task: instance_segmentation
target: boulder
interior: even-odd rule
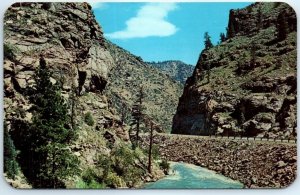
[[[280,161],[276,163],[277,167],[280,168],[284,167],[288,164],[283,161]]]

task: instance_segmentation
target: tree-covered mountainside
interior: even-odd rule
[[[290,6],[284,3],[266,3],[254,3],[243,9],[230,11],[226,39],[218,45],[203,50],[200,56],[193,75],[187,80],[183,94],[180,99],[176,114],[173,119],[172,133],[209,135],[213,134],[253,136],[276,138],[296,138],[296,33],[296,14]]]
[[[116,65],[109,73],[107,88],[107,92],[111,100],[112,106],[117,109],[117,112],[121,114],[122,110],[131,110],[140,86],[144,87],[145,96],[143,104],[145,108],[145,114],[153,118],[156,123],[161,126],[162,131],[169,132],[171,131],[172,119],[175,113],[177,103],[183,88],[181,84],[175,81],[157,69],[142,61],[140,57],[135,56],[122,48],[106,40],[106,47],[115,61]],[[126,122],[129,122],[130,118],[126,115]]]
[[[152,162],[151,173],[148,164],[148,153],[138,147],[132,148],[133,139],[129,134],[129,123],[123,123],[119,114],[114,107],[114,100],[120,97],[126,97],[128,102],[133,102],[135,94],[134,86],[130,86],[131,96],[124,95],[121,87],[127,85],[122,77],[115,76],[113,82],[110,77],[116,71],[114,67],[121,67],[104,39],[102,29],[96,21],[89,4],[85,3],[15,3],[6,11],[4,19],[4,78],[5,144],[5,177],[10,184],[17,188],[64,188],[105,188],[134,187],[140,186],[145,180],[149,181],[156,180],[164,175],[156,162]],[[169,120],[175,112],[176,102],[179,96],[179,90],[177,84],[170,80],[153,80],[147,77],[159,75],[158,71],[146,66],[141,60],[130,61],[143,76],[137,73],[131,77],[136,85],[143,84],[149,84],[148,106],[158,112],[157,104],[169,105],[170,110],[163,106],[165,118]],[[169,95],[164,96],[160,90],[166,91],[170,89]],[[153,91],[158,84],[157,96]],[[47,71],[40,71],[40,67]],[[152,109],[147,111],[152,114]],[[122,50],[125,54],[129,52]]]
[[[173,79],[180,82],[180,83],[184,84],[187,79],[187,78],[191,76],[195,67],[191,65],[185,63],[181,61],[169,60],[171,61],[153,62],[148,62],[146,63],[160,70],[167,75],[168,75]]]

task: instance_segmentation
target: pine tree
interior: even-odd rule
[[[60,188],[64,187],[63,180],[75,174],[76,174],[79,160],[73,155],[67,145],[75,138],[76,134],[74,130],[68,127],[69,123],[68,108],[63,98],[57,85],[53,84],[50,80],[52,74],[46,65],[46,62],[42,56],[40,62],[40,66],[35,75],[35,84],[33,88],[33,92],[30,99],[33,104],[34,117],[26,138],[28,143],[28,152],[31,163],[31,181],[34,188]]]
[[[259,6],[257,14],[257,31],[259,31],[262,26],[262,14],[261,7]]]
[[[142,86],[141,86],[137,95],[137,101],[133,106],[131,116],[132,114],[132,121],[131,125],[134,129],[135,127],[136,134],[136,138],[135,142],[134,147],[138,147],[139,143],[139,136],[140,128],[140,124],[143,118],[143,112],[144,108],[142,104],[145,96],[144,91]]]
[[[278,15],[277,20],[277,26],[276,24],[277,30],[277,39],[280,41],[284,40],[287,36],[288,32],[288,24],[286,20],[286,15],[285,11],[283,11]]]
[[[4,173],[6,173],[8,178],[15,179],[15,177],[18,173],[19,167],[17,160],[17,152],[12,139],[11,138],[9,132],[8,132],[6,124],[4,124]]]
[[[213,47],[213,45],[211,41],[211,37],[209,36],[208,32],[205,32],[204,37],[205,40],[204,41],[205,49],[209,49],[209,48]]]
[[[226,37],[224,33],[220,33],[220,43],[221,43],[226,41]]]

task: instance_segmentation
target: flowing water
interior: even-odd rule
[[[215,188],[243,188],[243,184],[239,182],[226,177],[215,172],[195,165],[184,163],[171,162],[171,169],[172,174],[165,177],[155,182],[145,184],[144,188],[149,189],[176,189],[174,188],[180,189]]]

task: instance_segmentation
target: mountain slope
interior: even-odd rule
[[[160,70],[167,75],[168,75],[175,80],[180,82],[180,83],[184,84],[187,78],[191,76],[195,67],[191,65],[185,64],[185,63],[181,61],[177,61],[171,60],[170,61],[156,62],[148,62],[146,63]]]
[[[126,123],[130,123],[130,111],[134,102],[136,102],[136,97],[139,87],[143,86],[146,95],[143,104],[145,108],[145,114],[153,118],[154,121],[161,127],[163,131],[170,132],[172,123],[172,118],[175,113],[178,100],[179,97],[182,92],[182,86],[157,69],[150,66],[144,62],[138,57],[131,54],[127,51],[108,41],[106,41],[106,45],[112,56],[115,61],[116,65],[109,74],[109,81],[107,89],[107,92],[112,99],[111,103],[113,107],[115,107],[118,113],[121,113],[124,107],[127,111]]]
[[[164,174],[153,163],[153,173],[149,175],[146,170],[146,156],[141,150],[132,150],[127,129],[120,121],[120,117],[110,106],[110,98],[105,92],[109,85],[109,74],[116,65],[113,56],[106,47],[102,29],[96,21],[89,4],[85,3],[15,3],[6,11],[4,19],[4,99],[5,123],[16,147],[20,152],[18,158],[21,169],[30,184],[32,184],[29,179],[33,167],[28,168],[28,161],[37,159],[27,159],[23,151],[27,148],[22,145],[26,132],[32,121],[33,116],[32,105],[26,92],[35,81],[34,76],[39,64],[41,56],[45,59],[46,64],[53,73],[52,83],[58,84],[66,102],[70,107],[73,101],[70,96],[73,90],[77,92],[74,110],[78,137],[67,149],[79,158],[81,171],[77,173],[77,177],[64,182],[66,187],[77,188],[83,183],[82,178],[86,173],[90,177],[97,177],[92,179],[97,180],[101,179],[103,184],[105,178],[98,174],[103,171],[103,167],[94,168],[101,162],[102,157],[108,157],[112,160],[119,154],[115,154],[121,150],[132,157],[131,162],[115,164],[115,168],[121,170],[126,166],[126,171],[130,167],[136,172],[130,171],[131,176],[120,175],[113,169],[109,170],[107,182],[107,187],[135,187],[141,184],[146,174],[149,180],[156,179]],[[11,181],[7,180],[16,187],[23,187]],[[66,128],[70,128],[71,124],[65,124]],[[86,118],[95,122],[88,123]]]
[[[211,134],[234,135],[286,138],[295,138],[296,134],[296,31],[296,15],[293,9],[284,3],[255,3],[243,9],[230,11],[228,27],[229,31],[229,39],[215,47],[202,51],[193,74],[186,82],[184,92],[180,99],[176,114],[173,119],[172,133],[183,134],[194,134],[207,135]],[[278,27],[283,21],[287,35],[282,41],[278,37]]]

